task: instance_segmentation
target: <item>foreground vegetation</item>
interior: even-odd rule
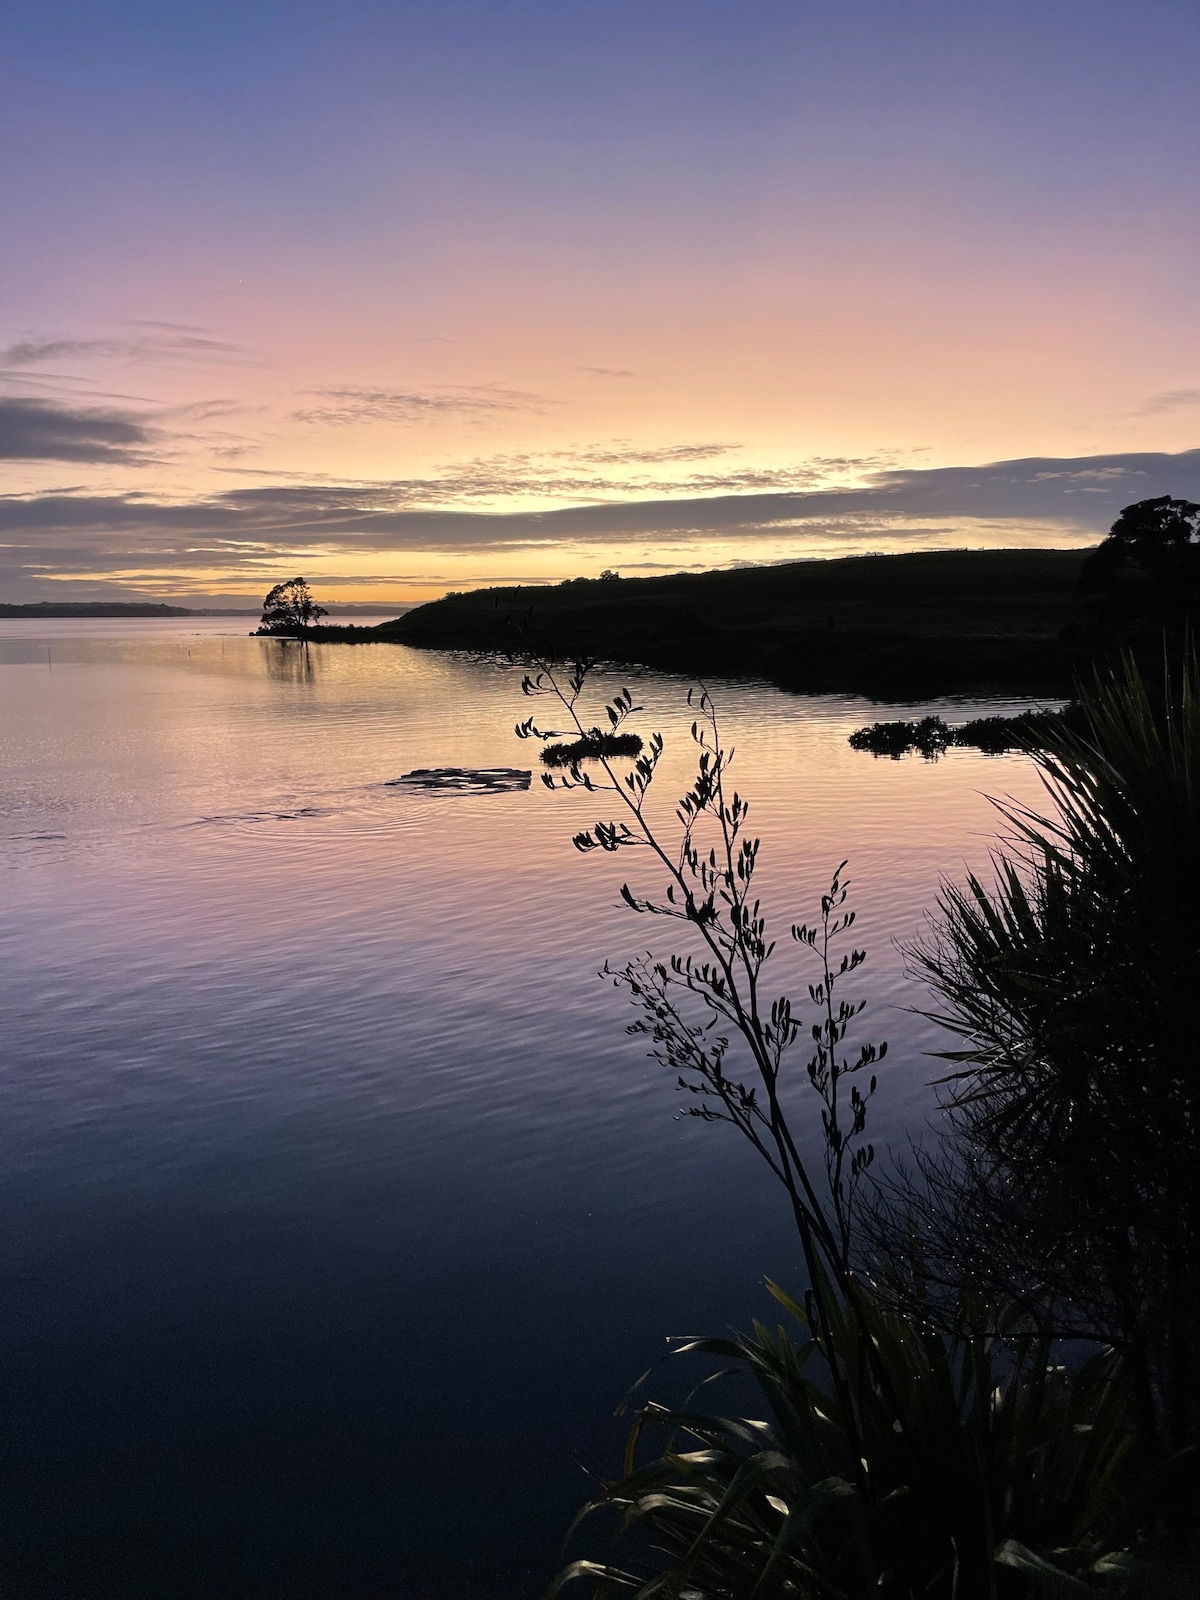
[[[997,1600],[1029,1594],[1196,1595],[1200,1416],[1200,1194],[1194,1001],[1200,981],[1200,690],[1193,658],[1153,695],[1131,661],[1081,696],[1080,726],[1052,728],[1037,759],[1049,788],[1047,813],[1005,812],[1011,835],[997,856],[997,884],[947,890],[930,940],[911,955],[959,1042],[945,1087],[948,1137],[915,1171],[879,1171],[867,1121],[886,1046],[849,1040],[864,1007],[844,986],[864,965],[840,867],[814,921],[790,932],[815,965],[806,1000],[769,987],[773,941],[753,885],[758,852],[709,695],[694,697],[697,776],[676,810],[678,835],[664,835],[647,806],[664,740],[653,733],[628,767],[607,750],[585,712],[587,667],[559,676],[549,664],[525,681],[526,693],[553,701],[558,735],[527,718],[518,733],[547,741],[573,729],[582,751],[563,776],[542,781],[606,796],[613,815],[574,837],[581,852],[634,850],[661,875],[662,889],[622,888],[632,911],[676,925],[688,947],[631,961],[609,973],[637,1007],[633,1027],[688,1098],[688,1114],[735,1127],[769,1168],[787,1201],[805,1270],[799,1297],[774,1290],[789,1325],[682,1347],[738,1371],[758,1389],[762,1413],[732,1416],[640,1406],[621,1473],[602,1488],[584,1518],[615,1517],[615,1548],[572,1562],[557,1585],[694,1600],[787,1596],[807,1600]],[[606,708],[612,739],[627,733],[639,709],[625,691]],[[821,1136],[815,1161],[803,1132],[815,1116]]]
[[[910,953],[915,972],[934,993],[937,1019],[958,1041],[946,1087],[950,1121],[945,1152],[927,1166],[905,1215],[920,1219],[924,1270],[933,1277],[1017,1302],[1045,1328],[1110,1344],[1122,1353],[1145,1445],[1162,1458],[1200,1438],[1200,1059],[1196,1038],[1196,1003],[1200,990],[1200,679],[1191,652],[1165,683],[1149,687],[1134,664],[1081,697],[1078,731],[1059,730],[1036,759],[1052,803],[1046,813],[1003,805],[1010,840],[997,857],[994,885],[975,877],[944,888],[933,934]]]

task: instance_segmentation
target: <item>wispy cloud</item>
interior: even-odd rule
[[[1200,388],[1182,388],[1174,390],[1161,392],[1152,396],[1139,408],[1137,414],[1146,415],[1153,415],[1200,407]]]
[[[151,459],[149,449],[157,434],[134,415],[113,410],[71,408],[40,399],[0,397],[0,459],[29,461],[48,460],[109,464],[140,465]]]
[[[77,374],[39,371],[29,368],[0,367],[0,381],[5,393],[53,397],[74,402],[94,403],[98,401],[115,401],[139,405],[150,405],[154,403],[150,396],[122,390],[100,388],[94,379]]]
[[[201,422],[227,418],[234,415],[241,415],[252,409],[241,402],[231,398],[215,397],[209,399],[164,407],[156,412],[157,419],[182,419],[194,422]]]
[[[117,337],[85,338],[70,336],[28,336],[12,343],[0,353],[0,366],[20,369],[43,366],[48,363],[115,362],[133,366],[247,366],[260,364],[260,359],[240,346],[213,338],[200,330],[193,330],[183,325],[143,323],[130,325],[148,330]]]
[[[145,318],[130,319],[122,325],[131,327],[151,329],[164,333],[175,334],[209,335],[211,330],[203,326],[186,323]]]
[[[413,423],[444,415],[467,416],[518,410],[539,410],[549,403],[543,396],[498,385],[447,386],[425,391],[359,387],[325,388],[311,392],[319,403],[292,412],[292,421],[332,426],[347,426],[382,422]]]
[[[243,485],[204,499],[175,503],[142,495],[72,492],[0,497],[0,537],[10,582],[23,587],[73,575],[122,581],[133,572],[147,585],[160,574],[164,592],[178,592],[193,572],[224,572],[230,584],[253,583],[282,566],[320,557],[328,572],[343,551],[362,575],[364,555],[377,553],[394,573],[397,552],[471,551],[479,555],[481,572],[490,555],[519,550],[623,545],[633,563],[648,560],[678,567],[666,550],[677,547],[686,566],[716,543],[727,561],[742,548],[770,546],[799,558],[808,550],[919,548],[935,543],[1085,542],[1100,535],[1129,501],[1164,492],[1200,500],[1200,449],[1177,454],[1137,453],[1068,459],[1036,458],[977,466],[867,471],[866,480],[850,487],[625,500],[534,512],[485,512],[434,498],[450,487],[425,480],[352,483],[278,481]],[[59,439],[64,450],[136,449],[128,434],[67,435]],[[117,430],[135,425],[114,417]],[[95,459],[62,453],[56,459]]]
[[[337,537],[350,545],[362,538],[472,545],[566,538],[639,538],[673,530],[723,534],[740,530],[795,526],[832,517],[1010,519],[1056,522],[1100,532],[1128,499],[1156,491],[1200,496],[1200,450],[1173,455],[1147,453],[1060,461],[1040,458],[981,466],[877,471],[859,486],[800,491],[639,500],[529,512],[493,512],[438,506],[434,496],[451,497],[465,480],[393,480],[364,483],[278,481],[237,487],[208,498],[173,504],[139,496],[32,495],[0,497],[0,527],[142,528],[157,521],[164,529],[207,530],[223,536]]]
[[[155,426],[170,425],[162,434],[164,444],[169,442],[173,453],[198,451],[218,461],[226,461],[256,454],[262,449],[262,439],[214,426],[233,418],[260,415],[265,408],[248,406],[232,398],[214,398],[156,409],[152,414]]]
[[[553,459],[572,459],[582,462],[604,465],[646,464],[667,464],[703,460],[725,455],[743,449],[741,445],[725,443],[689,443],[653,448],[637,447],[617,440],[610,448],[590,448],[575,452],[561,451],[549,453]]]
[[[634,370],[601,366],[585,365],[575,365],[573,370],[588,373],[599,376],[616,379],[633,379],[638,375]]]
[[[410,489],[419,504],[450,504],[515,497],[606,502],[618,498],[723,494],[814,488],[854,479],[893,464],[886,456],[854,458],[814,458],[790,467],[764,468],[715,465],[705,470],[680,470],[734,455],[745,447],[733,443],[699,442],[647,448],[618,440],[610,444],[542,452],[498,454],[450,464],[435,478],[414,482]]]

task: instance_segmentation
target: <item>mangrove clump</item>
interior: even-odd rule
[[[637,757],[644,747],[641,737],[634,733],[617,734],[595,727],[574,741],[548,744],[541,750],[541,760],[547,767],[568,768],[576,766],[583,761],[612,757]]]

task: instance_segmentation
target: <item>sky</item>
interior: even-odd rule
[[[1200,0],[928,0],[436,0],[5,0],[0,28],[0,599],[257,600],[272,583],[301,571],[324,599],[385,605],[493,582],[544,582],[615,568],[628,575],[873,550],[1093,543],[1125,502],[1163,492],[1200,497]]]

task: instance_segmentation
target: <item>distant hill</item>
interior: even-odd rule
[[[204,614],[189,609],[160,603],[39,602],[21,604],[0,602],[0,616],[44,618],[114,618],[188,616]]]
[[[654,578],[575,580],[553,587],[495,588],[448,596],[374,629],[353,629],[355,640],[390,640],[418,647],[586,656],[696,675],[749,675],[800,691],[865,693],[879,699],[904,699],[946,693],[1060,694],[1070,691],[1073,664],[1058,635],[1073,614],[1075,585],[1087,550],[992,550],[855,557]]]

